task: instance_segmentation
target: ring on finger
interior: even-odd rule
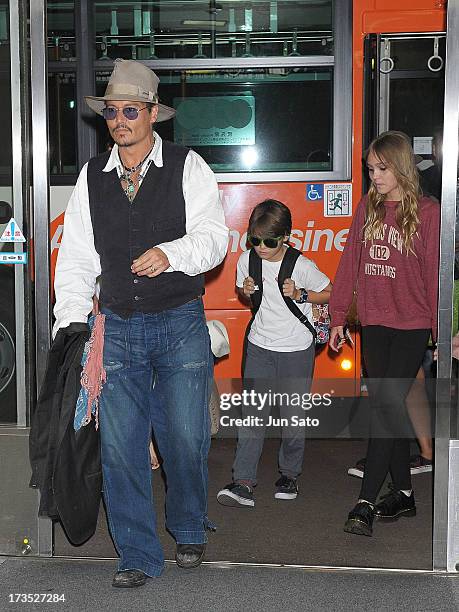
[[[150,269],[153,274],[155,271],[155,269],[151,264]]]

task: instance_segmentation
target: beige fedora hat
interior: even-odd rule
[[[142,63],[132,60],[116,59],[113,71],[110,77],[104,96],[100,97],[89,96],[85,96],[85,99],[90,108],[102,116],[106,101],[131,101],[158,104],[158,114],[157,121],[164,121],[169,119],[175,115],[175,110],[158,102],[158,85],[160,80],[154,72]]]

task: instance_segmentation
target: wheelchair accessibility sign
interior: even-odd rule
[[[324,191],[324,217],[343,217],[352,216],[352,185],[347,183],[345,184],[326,184]]]
[[[323,200],[324,192],[324,184],[307,184],[306,189],[306,201],[316,201]]]

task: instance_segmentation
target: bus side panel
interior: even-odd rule
[[[397,0],[374,0],[370,2],[366,0],[355,0],[353,4],[354,15],[358,16],[360,23],[359,29],[365,33],[384,33],[427,32],[444,31],[446,27],[446,0],[405,0],[401,2]]]

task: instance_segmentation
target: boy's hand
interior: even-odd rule
[[[249,297],[251,295],[255,292],[255,286],[254,279],[249,276],[244,279],[243,284],[242,290],[245,296]]]
[[[286,279],[283,284],[283,292],[284,296],[289,297],[294,300],[300,299],[299,298],[299,290],[296,288],[295,283],[292,279]]]

